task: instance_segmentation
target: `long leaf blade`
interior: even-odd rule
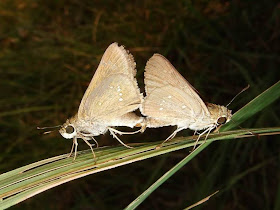
[[[237,112],[234,114],[231,121],[220,129],[222,131],[226,131],[231,129],[237,126],[260,111],[265,108],[276,100],[280,97],[280,81],[279,81],[251,101]],[[198,154],[202,151],[207,147],[208,147],[211,142],[212,141],[208,141],[201,145],[192,153],[187,156],[161,177],[152,185],[139,196],[131,203],[125,209],[134,209],[138,206],[154,191],[174,174],[190,161]],[[249,130],[252,131],[252,129]]]

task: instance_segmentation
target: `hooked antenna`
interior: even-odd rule
[[[239,125],[237,125],[238,127],[246,131],[250,134],[258,138],[259,140],[260,136],[260,135],[251,131],[244,128]],[[235,123],[237,122],[232,119],[231,120]]]
[[[228,107],[235,99],[235,98],[248,89],[249,89],[250,85],[248,83],[247,87],[243,88],[232,100],[225,106]]]
[[[45,129],[49,129],[54,128],[61,127],[61,125],[57,125],[57,126],[43,127],[37,127],[38,130]]]
[[[50,129],[59,127],[63,127],[60,125],[58,125],[56,126],[42,127],[37,127],[38,130],[46,129]],[[42,134],[48,134],[56,130],[50,130],[52,131],[47,131]]]
[[[54,131],[54,130],[50,131],[47,131],[42,134],[48,134]]]

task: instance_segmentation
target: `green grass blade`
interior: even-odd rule
[[[122,146],[100,148],[95,150],[97,161],[96,165],[90,150],[88,150],[79,152],[75,162],[72,161],[72,158],[67,158],[67,154],[40,161],[11,171],[0,175],[0,209],[5,209],[44,191],[75,179],[124,165],[139,161],[181,149],[192,147],[195,143],[192,137],[181,137],[168,142],[159,149],[155,149],[156,146],[161,143],[161,141],[157,142],[132,145],[136,148],[128,149]],[[212,141],[248,137],[253,136],[246,130],[238,130],[234,131],[230,131],[217,133],[209,135],[209,140],[190,155],[193,157],[203,148]],[[275,128],[257,129],[251,129],[252,132],[261,135],[272,135],[280,133],[280,127]],[[198,143],[204,143],[204,139]],[[180,164],[182,165],[189,160],[185,161]]]
[[[262,110],[268,106],[280,97],[280,81],[278,81],[278,82],[269,88],[261,94],[255,98],[242,108],[233,115],[232,120],[221,128],[222,131],[230,130],[230,129],[234,128],[243,122]]]
[[[67,155],[62,155],[34,163],[8,172],[0,175],[0,209],[4,209],[14,205],[44,191],[75,179],[106,170],[146,159],[178,150],[194,146],[193,137],[180,137],[167,142],[159,149],[154,149],[162,141],[156,142],[139,144],[135,144],[133,149],[128,149],[122,146],[99,148],[95,150],[97,158],[96,165],[90,150],[83,151],[79,152],[75,162],[72,161],[72,158],[67,158]],[[244,129],[232,131],[225,131],[218,133],[211,133],[206,143],[202,140],[197,143],[201,145],[192,153],[185,158],[168,172],[163,177],[150,187],[144,195],[139,196],[137,200],[131,203],[127,208],[132,209],[139,205],[151,193],[166,180],[204,149],[213,141],[249,137],[253,135]],[[254,101],[265,99],[271,103],[279,96],[279,83],[277,83],[244,107],[245,111],[242,109],[235,114],[238,115],[246,115],[246,110],[251,108],[255,113],[269,105],[269,102],[261,103]],[[261,135],[274,135],[280,133],[280,126],[273,128],[268,128],[250,129],[251,132]],[[246,116],[249,117],[253,115],[252,111]],[[274,99],[269,99],[268,95],[274,96]],[[259,107],[254,109],[253,106]]]
[[[229,130],[237,126],[258,112],[265,108],[276,100],[280,97],[280,82],[278,82],[265,91],[254,99],[233,115],[232,120],[227,124],[219,130],[223,131]],[[138,197],[131,203],[125,209],[134,209],[138,206],[154,191],[180,169],[208,146],[212,142],[208,141],[201,145],[194,151],[177,164],[171,169],[167,172],[153,184]]]
[[[125,208],[127,210],[134,209],[140,205],[148,196],[162,184],[167,180],[174,174],[179,170],[193,158],[198,154],[211,143],[208,141],[203,144],[202,144],[196,149],[186,157],[177,164],[171,169],[167,172],[159,179],[153,184],[144,192],[129,205]]]

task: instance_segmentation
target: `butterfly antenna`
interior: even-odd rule
[[[48,134],[54,131],[54,130],[50,131],[47,131],[42,134]]]
[[[58,125],[56,126],[42,127],[37,127],[38,130],[45,129],[50,129],[54,128],[61,127],[61,125]]]
[[[235,99],[235,98],[248,89],[249,89],[250,85],[248,83],[247,87],[243,88],[232,100],[225,106],[228,107]]]
[[[58,126],[43,127],[37,127],[38,130],[49,129],[60,127],[62,126],[60,125],[56,125]],[[47,131],[42,134],[48,134],[54,131],[55,130],[50,130],[52,131]]]
[[[260,135],[249,130],[244,128],[239,125],[237,125],[238,127],[246,131],[253,136],[258,137],[256,138],[260,139]],[[237,122],[231,119],[235,124]]]

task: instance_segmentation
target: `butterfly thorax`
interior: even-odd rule
[[[209,112],[210,113],[206,114],[205,113],[201,115],[196,118],[195,122],[189,125],[189,128],[193,130],[201,130],[209,128],[214,128],[222,124],[224,124],[231,120],[231,116],[232,118],[231,110],[228,110],[226,107],[210,103],[206,103],[207,108]]]
[[[97,136],[101,134],[103,134],[108,130],[108,126],[104,125],[104,123],[96,123],[95,121],[88,119],[79,119],[76,114],[75,116],[69,119],[64,123],[62,127],[59,131],[64,138],[68,139],[76,137],[77,138],[82,138],[85,136]]]

